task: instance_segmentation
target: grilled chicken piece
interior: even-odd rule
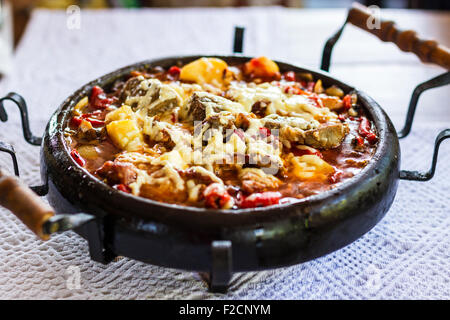
[[[119,184],[121,183],[127,185],[135,181],[137,177],[137,173],[136,173],[134,165],[130,163],[125,163],[116,161],[112,162],[113,161],[106,161],[95,173],[101,177],[107,179],[109,184]]]
[[[279,129],[285,127],[289,127],[298,129],[303,130],[316,129],[320,125],[318,121],[312,120],[314,121],[309,121],[299,117],[287,117],[281,116],[277,114],[272,114],[263,118],[262,121],[265,126],[270,129]]]
[[[266,174],[263,170],[256,168],[246,168],[241,170],[239,174],[239,178],[241,181],[241,186],[242,190],[250,194],[256,192],[261,192],[276,188],[280,185],[281,181],[272,175]]]
[[[186,103],[184,108],[187,114],[185,116],[190,117],[195,121],[203,121],[206,117],[206,109],[208,108],[212,111],[216,113],[221,111],[221,105],[219,97],[205,92],[194,92],[190,98]]]
[[[232,112],[239,111],[243,108],[241,105],[219,96],[207,92],[197,91],[199,92],[194,92],[183,108],[183,113],[185,118],[189,119],[193,119],[195,121],[203,121],[207,117],[215,115],[223,111],[227,111]]]
[[[144,115],[153,116],[175,108],[181,104],[181,98],[177,92],[170,86],[162,83],[156,79],[145,79],[141,76],[132,78],[127,81],[121,93],[121,98],[127,96],[124,99],[124,103],[130,106],[135,110],[143,110]]]
[[[313,130],[309,130],[305,133],[303,145],[304,144],[311,146],[315,148],[324,149],[329,149],[337,147],[341,144],[343,140],[349,131],[348,127],[340,123],[334,123],[332,124],[328,124],[322,125],[317,129]]]
[[[126,81],[122,89],[121,90],[119,97],[120,97],[120,103],[124,103],[129,96],[141,96],[145,95],[145,91],[141,90],[140,89],[140,84],[143,79],[140,77],[132,77]]]
[[[348,134],[349,128],[341,123],[330,123],[320,124],[316,121],[311,122],[300,118],[292,117],[283,117],[276,115],[271,115],[263,119],[266,127],[270,129],[278,129],[281,142],[294,142],[299,144],[303,144],[311,146],[315,148],[324,149],[334,148],[340,145],[344,138]]]

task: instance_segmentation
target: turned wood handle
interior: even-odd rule
[[[381,40],[385,42],[391,42],[397,45],[397,47],[406,52],[411,52],[418,56],[422,62],[429,63],[433,63],[446,69],[450,69],[450,49],[439,44],[434,40],[428,40],[420,39],[415,31],[411,30],[399,30],[393,21],[380,20],[379,28],[372,28],[374,20],[377,18],[369,12],[368,8],[358,3],[353,3],[352,7],[349,11],[347,21],[352,24],[376,36]]]
[[[0,205],[8,209],[18,217],[26,226],[43,240],[47,240],[50,236],[43,233],[42,229],[43,225],[48,219],[54,215],[53,209],[48,205],[26,185],[20,181],[17,177],[8,175],[0,169]]]

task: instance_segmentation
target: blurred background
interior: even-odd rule
[[[231,7],[254,6],[280,6],[298,8],[348,8],[354,0],[10,0],[13,9],[14,33],[14,43],[17,44],[26,27],[30,14],[33,9],[38,7],[42,8],[65,9],[70,5],[75,4],[83,8],[111,8],[115,7],[130,8],[157,7]],[[382,8],[399,8],[418,9],[441,10],[450,10],[450,0],[380,0],[376,1],[370,0],[357,1],[367,5],[376,5]],[[8,0],[0,0],[0,3],[6,3]]]

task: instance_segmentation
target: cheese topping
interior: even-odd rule
[[[84,158],[100,156],[104,159],[103,167],[94,169],[94,173],[116,189],[164,202],[199,205],[214,208],[245,208],[278,203],[280,191],[294,195],[302,192],[300,182],[325,183],[338,179],[342,169],[335,170],[336,163],[323,159],[335,151],[323,154],[318,150],[335,148],[341,145],[349,131],[349,125],[337,114],[362,115],[351,107],[356,103],[356,95],[346,94],[337,87],[324,88],[321,81],[313,82],[312,75],[300,81],[301,75],[291,71],[281,74],[275,62],[261,56],[237,67],[230,67],[222,60],[215,58],[201,58],[182,67],[172,66],[167,72],[135,71],[126,82],[114,84],[115,95],[106,94],[100,87],[94,87],[90,98],[82,99],[73,110],[74,119],[71,128],[77,125],[75,134],[85,144],[77,147]],[[364,126],[364,137],[372,144],[376,139],[369,122],[358,119]]]

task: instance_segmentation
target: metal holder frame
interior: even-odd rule
[[[88,240],[90,256],[92,260],[106,264],[114,260],[115,256],[110,246],[116,221],[111,217],[98,218],[83,213],[75,214],[59,214],[51,219],[45,227],[49,233],[77,228]],[[211,242],[211,269],[208,274],[210,290],[216,292],[226,292],[233,270],[232,241],[218,239]],[[407,136],[410,131],[419,97],[426,90],[448,84],[450,80],[450,74],[447,72],[417,86],[412,95],[404,128],[399,133],[399,138]],[[0,99],[0,120],[6,122],[8,118],[2,101],[8,100],[14,102],[20,110],[24,137],[27,142],[36,146],[42,144],[42,138],[33,135],[30,129],[28,110],[24,99],[18,94],[12,92]],[[431,179],[435,171],[440,143],[450,137],[450,128],[441,132],[436,139],[431,169],[427,172],[423,173],[415,171],[400,171],[400,179],[424,181]],[[328,71],[333,47],[339,38],[344,28],[345,23],[334,36],[328,40],[325,46],[322,59],[322,69]],[[244,33],[245,29],[237,26],[234,33],[233,54],[241,54],[243,50]],[[14,149],[11,145],[0,142],[0,152],[7,152],[12,156],[15,174],[20,175]],[[44,185],[31,188],[39,195],[46,195],[48,191],[48,181]]]
[[[22,122],[23,134],[26,141],[31,145],[40,146],[42,142],[42,138],[37,136],[33,135],[30,129],[28,112],[27,105],[23,97],[16,93],[10,92],[4,97],[0,98],[0,120],[5,123],[8,119],[8,117],[4,105],[3,101],[8,100],[14,102],[19,109]]]
[[[14,172],[16,176],[19,176],[19,171],[17,159],[15,152],[15,151],[12,145],[1,142],[0,143],[0,152],[5,152],[9,154],[11,156],[13,163]]]
[[[397,133],[399,139],[405,138],[410,133],[419,98],[422,93],[430,89],[444,86],[450,84],[450,72],[448,71],[439,75],[416,86],[411,96],[406,117],[403,128],[399,131]],[[436,167],[439,148],[442,141],[446,139],[450,138],[450,129],[445,129],[438,134],[435,143],[431,167],[429,171],[424,172],[401,170],[400,173],[399,178],[404,180],[427,181],[431,179],[434,175]],[[322,54],[321,65],[321,69],[328,72],[330,67],[332,51],[335,45],[339,39],[348,21],[348,17],[347,19],[339,30],[326,41]]]

